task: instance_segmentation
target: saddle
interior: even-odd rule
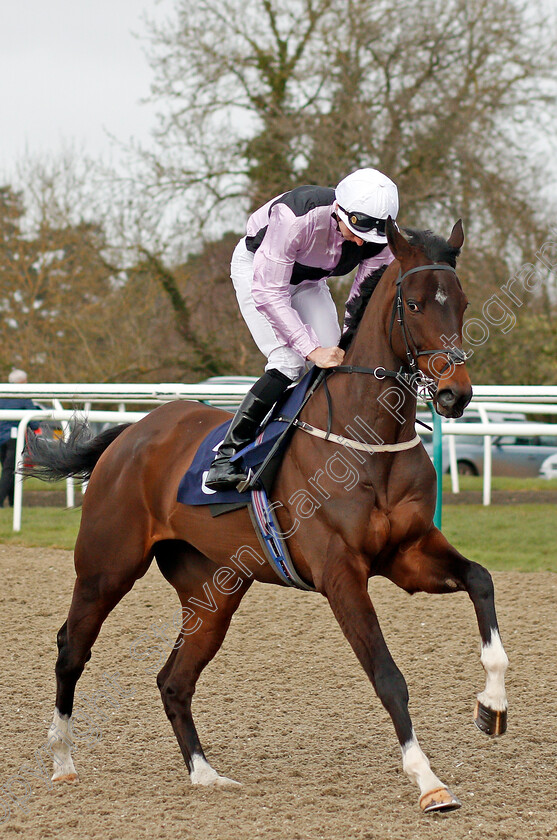
[[[247,471],[256,472],[284,434],[280,445],[273,454],[272,460],[267,464],[259,479],[260,485],[268,495],[271,491],[282,456],[290,438],[290,434],[284,435],[290,420],[295,417],[319,371],[316,367],[311,369],[300,381],[286,391],[282,398],[277,403],[265,423],[259,429],[255,440],[232,457],[233,462],[240,460]],[[210,505],[213,515],[247,506],[251,501],[251,491],[240,492],[236,489],[216,491],[205,486],[205,479],[218,448],[224,439],[231,420],[229,419],[208,433],[200,445],[190,467],[183,477],[178,488],[177,500],[181,503],[191,505]]]

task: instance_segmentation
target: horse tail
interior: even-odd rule
[[[128,423],[107,429],[93,438],[90,429],[85,420],[79,420],[73,424],[69,436],[65,440],[30,434],[26,442],[25,459],[28,463],[21,466],[17,471],[25,476],[31,476],[47,481],[54,481],[73,476],[84,480],[88,479],[101,455],[116,438],[132,424]]]

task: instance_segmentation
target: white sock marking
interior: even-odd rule
[[[218,774],[202,755],[195,753],[192,758],[192,762],[193,768],[190,773],[190,777],[192,785],[208,786],[227,787],[242,786],[238,782]]]
[[[403,770],[415,784],[417,784],[420,790],[420,795],[445,786],[433,772],[430,767],[429,761],[419,744],[417,738],[413,731],[411,740],[402,746],[402,752]]]
[[[481,661],[486,673],[486,689],[478,695],[478,699],[484,706],[495,711],[503,711],[507,709],[507,702],[505,686],[505,674],[508,664],[508,658],[503,647],[498,631],[494,630],[488,645],[482,645]]]
[[[53,771],[52,782],[64,776],[77,776],[73,761],[71,754],[72,742],[70,731],[70,723],[71,717],[67,715],[61,715],[56,707],[54,714],[53,720],[48,733],[48,740],[53,758]]]

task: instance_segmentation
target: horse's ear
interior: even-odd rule
[[[462,247],[464,240],[464,234],[462,221],[460,218],[453,227],[452,231],[448,240],[448,244],[452,247],[458,249]]]
[[[401,260],[405,257],[409,257],[412,251],[412,247],[410,244],[400,232],[392,218],[389,215],[386,222],[386,232],[388,243],[392,252],[396,259]]]

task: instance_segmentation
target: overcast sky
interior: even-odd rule
[[[153,105],[140,104],[140,100],[149,95],[151,72],[143,53],[145,42],[133,35],[145,36],[144,14],[159,19],[171,13],[175,4],[174,0],[0,0],[0,181],[10,182],[17,162],[27,154],[55,154],[70,144],[94,157],[109,155],[112,147],[109,133],[124,143],[131,138],[148,141],[150,129],[155,125]],[[545,166],[555,177],[549,180],[548,190],[553,194],[557,165],[552,152]],[[543,0],[549,9],[554,9],[556,0]]]
[[[142,44],[132,33],[145,34],[144,12],[159,17],[172,8],[172,0],[14,0],[0,0],[0,172],[6,179],[24,153],[46,153],[60,151],[64,144],[74,144],[94,156],[109,154],[110,146],[107,131],[123,141],[132,137],[145,140],[153,123],[154,106],[140,105],[139,99],[148,95],[151,72],[142,51]]]

